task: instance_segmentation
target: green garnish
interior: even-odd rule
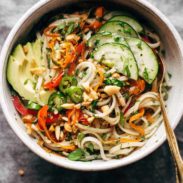
[[[115,37],[114,40],[117,44],[118,43],[120,42],[120,37]]]
[[[56,32],[64,29],[66,25],[64,24],[66,23],[61,23],[63,24],[60,24],[55,28],[53,32]]]
[[[96,47],[100,42],[100,40],[96,40],[94,44]]]
[[[91,104],[92,108],[92,111],[94,111],[97,106],[98,100],[94,100],[94,102],[93,100]]]
[[[124,116],[122,112],[120,112],[120,123],[123,128],[124,126],[125,119]]]
[[[28,83],[29,79],[27,79],[24,81],[24,85],[26,85]]]
[[[69,26],[66,33],[67,35],[72,33],[73,32],[75,27],[75,23],[73,22],[72,21],[69,25]]]
[[[127,28],[129,29],[124,29],[123,32],[128,34],[131,35],[131,29]]]
[[[73,161],[77,161],[80,160],[83,156],[84,155],[84,151],[81,149],[79,148],[69,154],[68,156],[68,160],[69,159]]]
[[[93,51],[90,55],[91,58],[94,58],[94,54]]]
[[[107,85],[115,85],[121,87],[125,86],[126,84],[124,82],[117,79],[111,78],[106,78],[108,79],[104,80],[104,83]]]
[[[92,142],[88,143],[87,148],[88,148],[90,152],[94,152],[94,147],[92,143],[90,143]]]
[[[78,134],[77,138],[79,142],[81,142],[85,135],[86,134],[83,134],[82,132]]]

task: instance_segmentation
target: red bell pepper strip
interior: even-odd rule
[[[76,50],[77,56],[80,56],[84,50],[85,48],[85,44],[86,43],[82,42],[81,43],[77,45]]]
[[[30,114],[35,116],[36,114],[37,116],[37,111],[36,110],[28,109],[25,107],[18,96],[13,96],[13,99],[12,100],[15,107],[18,112],[23,116],[29,115]]]
[[[52,124],[56,122],[60,119],[61,115],[59,114],[55,114],[48,112],[48,116],[46,120],[46,124],[49,124],[47,125]]]
[[[60,74],[54,78],[49,82],[45,84],[44,83],[44,88],[47,89],[51,90],[59,86],[61,80],[64,73],[65,72],[60,72]]]
[[[89,125],[89,124],[88,120],[84,117],[84,115],[81,111],[80,109],[79,121],[78,119],[78,121],[85,125]]]
[[[85,45],[85,44],[86,43],[82,42],[76,46],[76,56],[77,56],[73,62],[69,65],[68,74],[69,75],[73,75],[76,67],[76,63],[74,62],[76,62],[76,58],[80,56],[83,58],[81,59],[84,59]]]
[[[68,75],[73,75],[76,67],[76,63],[74,62],[72,62],[69,67],[68,71]]]

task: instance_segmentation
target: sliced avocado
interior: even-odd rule
[[[32,42],[32,49],[34,53],[34,59],[38,67],[44,67],[45,65],[45,63],[42,57],[42,41],[39,37],[33,44]]]
[[[24,51],[21,45],[18,45],[15,49],[12,55],[10,56],[7,68],[7,76],[8,82],[13,86],[14,90],[18,92],[20,96],[27,100],[29,100],[37,103],[41,105],[43,105],[47,104],[49,96],[55,91],[47,91],[42,88],[40,89],[39,94],[39,98],[38,98],[35,90],[35,86],[37,81],[31,72],[31,68],[33,67],[32,63],[32,59],[35,58],[35,52],[31,49],[31,45],[32,44],[28,43],[26,44],[27,50],[27,54],[25,55]]]

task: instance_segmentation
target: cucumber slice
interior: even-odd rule
[[[139,22],[133,18],[132,18],[128,16],[124,16],[119,15],[115,16],[108,20],[111,21],[122,21],[128,23],[135,31],[139,33],[143,32],[143,28]]]
[[[92,48],[100,46],[106,43],[118,43],[123,44],[127,46],[128,46],[127,42],[126,41],[122,35],[120,34],[114,34],[106,32],[102,33],[98,33],[92,36],[88,41],[88,46],[90,47],[94,47]]]
[[[97,61],[101,62],[109,67],[115,67],[118,72],[123,74],[127,76],[132,79],[137,80],[138,76],[138,68],[134,57],[132,53],[128,47],[122,44],[114,43],[106,43],[97,48],[93,53],[94,59]]]
[[[123,36],[126,37],[138,37],[138,36],[135,30],[128,24],[124,22],[120,21],[109,21],[107,22],[101,27],[99,31],[100,33],[104,32],[119,33]]]
[[[129,12],[125,11],[111,11],[113,12],[108,12],[104,15],[103,19],[104,17],[104,20],[108,20],[114,16],[119,15],[125,15],[129,16],[127,15],[131,16],[131,14]]]
[[[150,84],[153,82],[157,75],[158,71],[158,61],[156,56],[153,51],[149,46],[148,44],[141,40],[137,38],[126,38],[126,40],[130,47],[134,55],[137,62],[137,63],[139,70],[139,75],[146,81]]]

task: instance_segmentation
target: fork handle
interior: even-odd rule
[[[180,154],[179,148],[177,142],[174,131],[173,130],[170,125],[170,123],[168,119],[165,107],[164,102],[161,95],[159,95],[160,103],[163,117],[164,121],[165,131],[166,129],[167,140],[173,157],[175,162],[175,165],[177,169],[177,183],[183,183],[183,162],[182,158]]]

